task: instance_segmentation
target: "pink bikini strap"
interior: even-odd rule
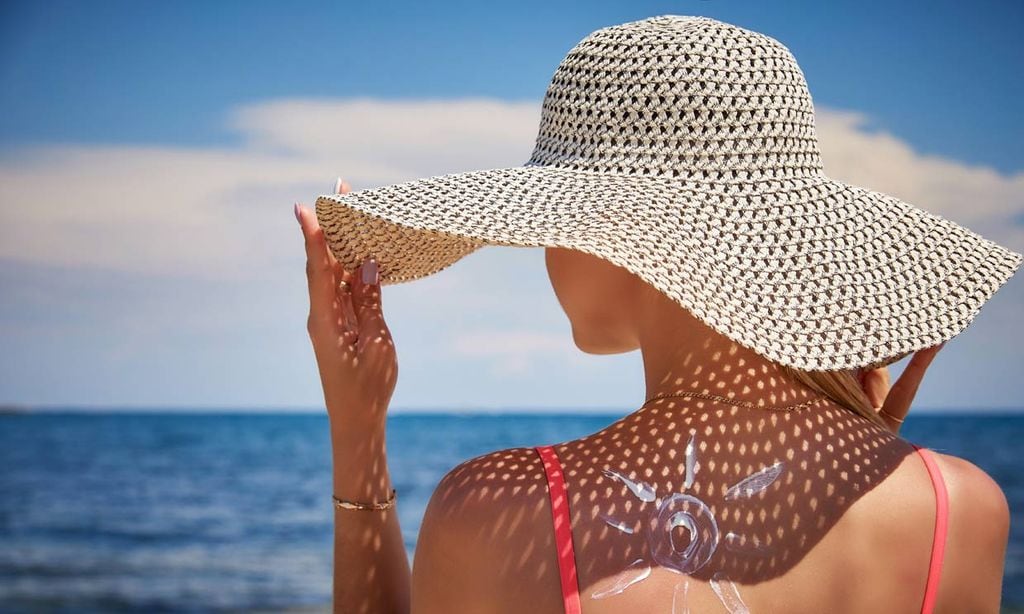
[[[937,463],[929,450],[915,444],[911,444],[918,451],[926,466],[936,494],[936,518],[929,569],[922,609],[922,614],[929,614],[933,611],[937,595],[943,562],[948,522],[948,493],[942,476]]]
[[[542,459],[547,479],[550,498],[563,601],[566,614],[581,614],[581,608],[575,559],[570,522],[568,499],[561,466],[553,446],[547,445],[534,447]]]

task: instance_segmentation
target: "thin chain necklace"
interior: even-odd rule
[[[731,405],[753,409],[773,411],[792,411],[807,406],[811,405],[825,398],[823,395],[818,395],[799,403],[785,406],[760,406],[754,403],[747,401],[738,401],[723,396],[700,392],[685,391],[680,393],[660,395],[656,395],[646,400],[641,407],[645,406],[652,401],[657,399],[679,397],[694,397],[717,401]]]

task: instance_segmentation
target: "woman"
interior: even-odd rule
[[[734,568],[739,597],[752,612],[917,612],[924,592],[935,523],[935,495],[922,459],[896,434],[937,346],[916,353],[891,389],[886,367],[864,372],[864,392],[891,430],[850,412],[829,398],[788,414],[699,399],[656,400],[595,434],[557,446],[575,512],[571,521],[585,612],[684,612],[678,573],[654,571],[617,594],[613,588],[645,573],[621,576],[642,553],[643,541],[637,539],[639,497],[593,469],[595,459],[626,474],[637,472],[658,492],[672,492],[680,483],[677,469],[687,425],[727,425],[700,440],[702,473],[693,480],[699,490],[720,493],[728,475],[710,473],[738,456],[745,466],[763,464],[772,447],[798,451],[801,459],[824,453],[828,462],[870,459],[839,481],[793,482],[760,506],[770,511],[781,505],[786,523],[773,516],[765,526],[782,532],[773,540],[764,529],[753,532],[751,553],[738,546],[721,565]],[[563,612],[563,607],[544,469],[530,448],[497,451],[465,462],[445,476],[428,505],[419,536],[411,580],[396,513],[336,513],[335,611],[495,612]],[[765,404],[797,404],[818,394],[785,370],[716,333],[627,271],[587,254],[549,247],[545,255],[553,287],[571,322],[575,343],[586,352],[601,354],[642,350],[649,398],[684,388]],[[311,306],[308,325],[324,388],[334,451],[334,491],[340,499],[385,500],[392,487],[385,456],[384,414],[398,375],[394,346],[382,314],[380,286],[362,283],[363,266],[354,276],[334,261],[315,219],[307,209],[297,208],[306,242]],[[1009,521],[1008,505],[1001,489],[985,472],[964,459],[934,452],[948,489],[950,519],[936,612],[998,612]],[[715,590],[695,577],[684,596],[692,612],[721,611]],[[749,564],[759,547],[770,550],[768,567]],[[819,434],[846,432],[844,449]],[[614,529],[607,519],[634,525],[632,534]],[[811,412],[824,420],[806,426],[804,417]],[[362,340],[359,349],[349,351],[349,336]],[[339,289],[341,279],[351,283],[350,293]],[[752,526],[742,518],[736,535]]]
[[[785,612],[998,612],[1010,512],[997,483],[969,461],[919,448],[897,435],[925,371],[944,341],[962,331],[981,305],[1020,266],[1021,256],[931,217],[915,217],[907,233],[944,229],[943,244],[920,243],[947,257],[930,269],[927,260],[886,260],[875,250],[892,242],[865,231],[851,204],[899,229],[891,210],[868,208],[863,197],[884,198],[824,179],[815,151],[772,149],[807,139],[778,137],[777,124],[748,116],[752,98],[774,118],[791,106],[798,72],[787,51],[772,39],[706,18],[664,16],[597,31],[570,52],[551,83],[532,168],[515,169],[528,185],[510,193],[509,169],[460,175],[353,193],[340,179],[336,197],[317,200],[317,212],[295,205],[306,243],[310,302],[308,328],[322,379],[334,450],[335,542],[335,610],[359,612]],[[581,350],[597,354],[642,351],[647,393],[638,409],[596,433],[557,445],[496,451],[464,462],[445,475],[427,506],[410,575],[398,524],[385,450],[385,414],[398,376],[395,347],[382,312],[379,263],[361,254],[383,254],[390,281],[413,279],[437,271],[484,244],[544,245],[549,278]],[[697,146],[669,136],[662,140],[706,154],[700,166],[673,151],[655,163],[637,138],[558,138],[560,128],[609,130],[597,112],[586,122],[567,122],[565,100],[592,102],[614,72],[607,62],[617,52],[634,87],[662,83],[652,73],[688,80],[687,88],[705,87],[710,76],[747,94],[731,112],[763,135],[716,137],[706,97],[687,96],[686,111],[658,109],[640,132],[633,116],[610,129],[655,134],[677,118]],[[933,276],[959,303],[946,305],[920,283],[882,286],[899,299],[888,302],[838,283],[844,275],[813,277],[834,262],[867,254],[880,258],[864,274],[884,278],[882,261],[891,263],[890,278],[920,282]],[[825,236],[840,256],[787,278],[777,254],[808,263],[821,252],[767,234],[782,227],[787,236]],[[961,243],[984,251],[990,278],[955,274],[949,255]],[[758,167],[774,169],[756,193],[747,166],[731,166],[755,145],[768,148]],[[662,198],[678,184],[644,179],[652,170],[706,187]],[[757,98],[743,69],[757,67],[760,82],[780,85],[775,97]],[[918,350],[891,388],[885,365],[906,356],[908,346]],[[691,62],[726,62],[735,72],[690,74]],[[776,289],[756,301],[726,302],[756,289],[761,281]],[[814,322],[850,323],[847,332],[813,331]],[[732,248],[766,268],[733,267]],[[808,209],[846,223],[816,227]],[[942,328],[942,342],[925,347],[922,331]],[[638,96],[649,104],[673,104],[663,92]],[[806,137],[805,115],[783,126]],[[591,58],[596,62],[589,85],[577,72]],[[869,314],[844,307],[872,300]],[[925,324],[906,305],[921,305]],[[426,208],[433,202],[457,203],[449,208]],[[664,68],[669,50],[680,63]],[[952,323],[927,329],[928,322],[950,319]],[[702,214],[723,214],[702,226]],[[736,152],[715,150],[744,141]],[[769,302],[794,300],[791,310]],[[761,56],[737,60],[750,48]],[[640,153],[623,163],[622,151]]]

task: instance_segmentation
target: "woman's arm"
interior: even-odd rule
[[[376,262],[368,260],[354,273],[345,270],[335,259],[313,212],[296,203],[295,212],[305,239],[310,306],[307,328],[315,354],[330,424],[334,497],[353,502],[385,501],[393,488],[387,466],[385,439],[386,412],[397,380],[398,367],[394,343],[382,314],[380,285]],[[409,611],[410,571],[395,507],[384,509],[347,509],[334,505],[334,612],[405,612]],[[339,179],[335,192],[348,192],[347,186]]]
[[[334,575],[333,588],[335,612],[409,612],[410,568],[404,546],[396,508],[380,510],[360,510],[344,509],[334,506]],[[387,499],[392,487],[387,466],[384,424],[349,429],[344,425],[332,426],[331,435],[333,454],[333,493],[339,498],[352,501],[382,501]]]

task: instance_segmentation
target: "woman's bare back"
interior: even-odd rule
[[[824,399],[791,411],[754,410],[700,398],[660,399],[591,435],[554,446],[564,471],[582,607],[587,614],[630,611],[688,612],[805,612],[920,612],[928,571],[935,520],[935,493],[923,461],[908,441]],[[547,484],[543,466],[533,448],[516,448],[472,459],[452,470],[435,491],[420,539],[435,525],[453,526],[460,537],[448,545],[450,572],[491,597],[487,611],[563,612]],[[996,611],[1004,551],[992,552],[1006,536],[998,521],[1006,499],[985,472],[960,459],[935,453],[949,489],[951,509],[946,558],[937,611]],[[990,610],[978,596],[982,590],[996,595]]]
[[[559,451],[570,492],[582,596],[591,612],[620,611],[625,601],[642,597],[652,609],[671,612],[674,598],[676,610],[711,611],[725,607],[727,611],[836,611],[836,603],[849,603],[869,585],[859,564],[866,556],[863,514],[851,513],[856,504],[893,474],[914,451],[911,445],[887,431],[823,400],[789,411],[753,409],[701,399],[661,399],[594,435],[562,446]],[[650,485],[647,503],[635,496],[623,478]],[[918,595],[922,595],[930,547],[924,542]],[[648,576],[617,593],[632,574],[620,572],[631,567]],[[897,515],[873,507],[868,514]],[[919,532],[930,542],[931,532]]]

